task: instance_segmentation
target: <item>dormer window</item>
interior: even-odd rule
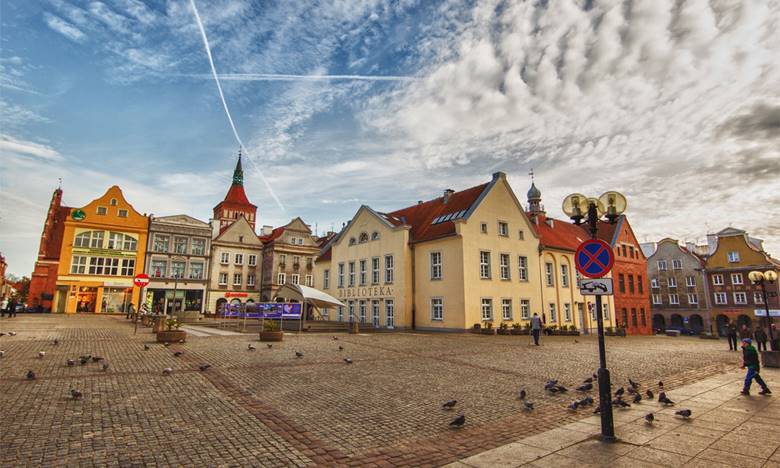
[[[113,197],[110,201],[110,205],[112,206],[116,206],[117,204],[117,200],[114,198]]]
[[[359,243],[363,243],[367,242],[369,238],[367,233],[365,232],[364,232],[360,234],[359,239]]]

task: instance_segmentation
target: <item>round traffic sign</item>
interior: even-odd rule
[[[606,242],[596,239],[583,241],[577,249],[575,255],[575,264],[578,271],[583,275],[589,278],[599,278],[605,276],[612,268],[614,261],[614,257],[612,249]]]
[[[150,281],[150,277],[147,274],[141,273],[134,277],[133,282],[137,287],[143,287],[147,285]]]

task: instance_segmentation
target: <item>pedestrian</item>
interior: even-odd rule
[[[135,313],[135,307],[133,303],[130,303],[127,309],[126,314],[126,319],[129,319],[133,317]]]
[[[743,324],[740,329],[739,334],[739,338],[742,339],[748,338],[752,338],[752,334],[750,330],[747,326],[747,325]]]
[[[12,317],[16,316],[16,310],[17,304],[15,299],[11,298],[8,304],[8,305],[7,309],[9,318]]]
[[[757,326],[754,333],[754,338],[757,344],[758,351],[767,351],[766,343],[768,338],[766,333],[761,326]]]
[[[752,340],[749,338],[744,338],[741,342],[743,353],[743,363],[741,368],[747,368],[747,371],[743,389],[741,393],[743,395],[750,395],[749,391],[753,380],[755,379],[762,389],[759,393],[761,395],[768,395],[772,393],[760,375],[760,364],[757,350],[752,345]]]
[[[734,322],[730,322],[727,326],[726,333],[727,333],[727,337],[729,344],[729,349],[733,351],[737,351],[737,330],[736,326]]]
[[[534,313],[531,319],[531,331],[533,338],[534,344],[539,347],[539,339],[542,327],[542,323],[537,313]]]

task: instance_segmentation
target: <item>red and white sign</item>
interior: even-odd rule
[[[143,287],[147,285],[150,281],[150,277],[147,274],[141,273],[137,275],[136,275],[133,280],[134,285],[138,287]]]
[[[226,292],[224,295],[224,297],[247,297],[248,295],[247,293],[235,292]]]

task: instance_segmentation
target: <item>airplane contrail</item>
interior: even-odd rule
[[[210,66],[213,78],[215,81],[224,110],[238,144],[243,148],[245,153],[247,152],[238,133],[226,102],[217,72],[213,60],[209,44],[203,24],[200,17],[194,0],[189,0],[200,31]],[[266,178],[253,159],[249,156],[248,158],[256,172],[259,174],[262,181],[274,200],[285,215],[286,216],[287,212],[280,200],[277,196]]]
[[[219,79],[231,81],[416,81],[420,78],[409,76],[381,75],[332,75],[320,74],[310,75],[288,74],[252,73],[224,73],[218,75]],[[208,75],[194,75],[197,76],[205,77]]]

